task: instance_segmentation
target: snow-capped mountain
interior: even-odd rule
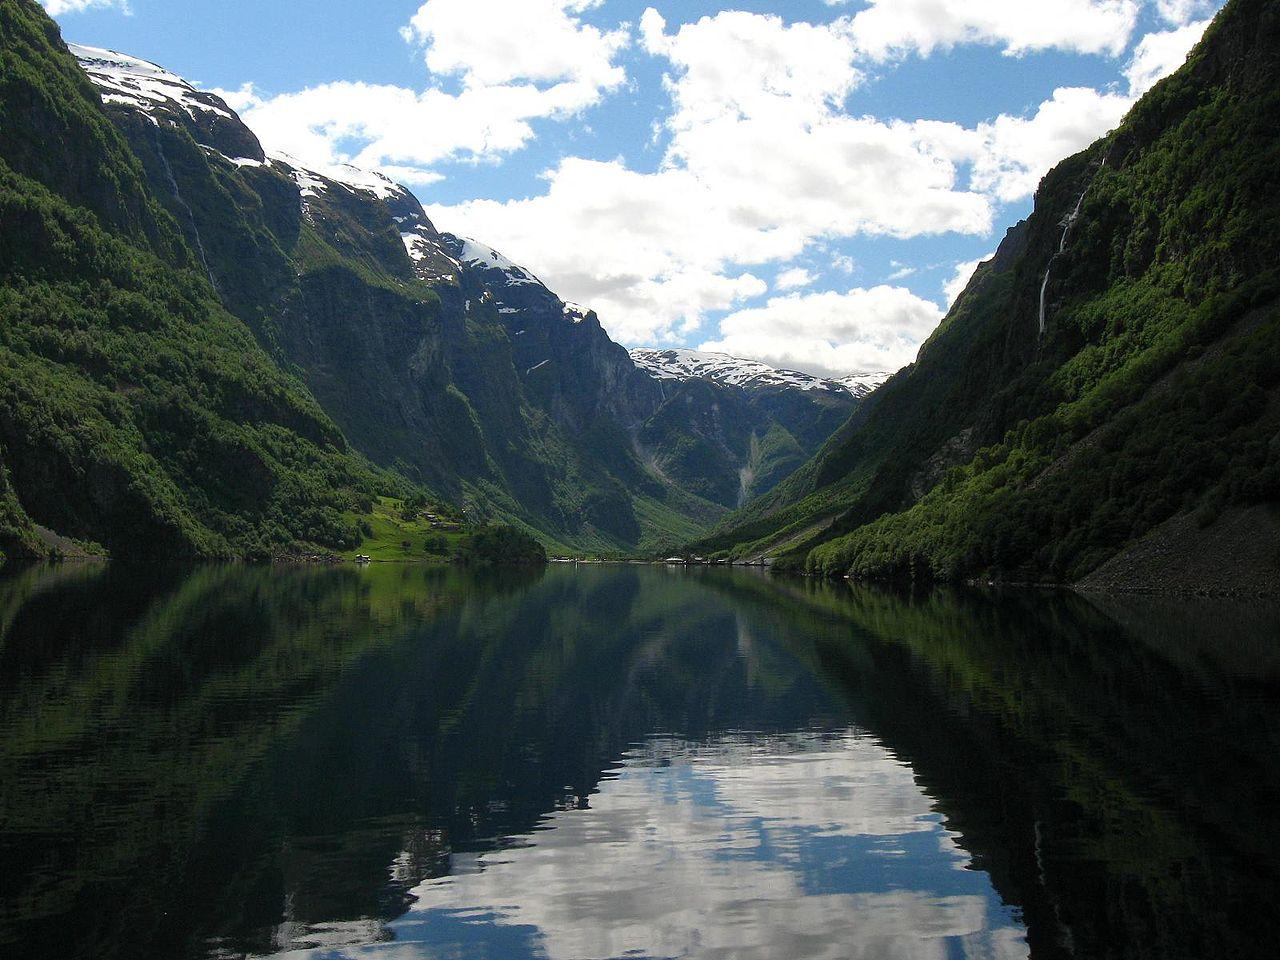
[[[377,171],[367,171],[348,164],[329,165],[322,168],[308,167],[287,153],[272,153],[270,157],[271,162],[289,168],[304,198],[318,196],[331,189],[335,184],[352,192],[367,194],[386,201],[408,196],[408,190]]]
[[[854,396],[860,399],[866,397],[892,377],[894,373],[888,372],[875,372],[871,373],[856,374],[833,381],[843,387]]]
[[[156,106],[177,106],[192,114],[211,113],[231,119],[234,115],[224,102],[215,95],[198,91],[184,79],[156,64],[114,51],[77,44],[69,44],[69,49],[99,89],[104,102],[126,104],[150,113]]]
[[[199,90],[183,78],[156,64],[117,51],[70,43],[69,49],[98,89],[104,103],[132,107],[155,121],[162,117],[187,120],[203,128],[202,132],[220,134],[214,140],[218,147],[210,146],[203,137],[197,138],[207,150],[217,153],[236,166],[273,166],[283,170],[296,181],[304,200],[321,195],[336,185],[354,193],[369,195],[388,202],[409,196],[407,189],[380,173],[342,164],[312,167],[285,153],[266,154],[233,110],[217,95]]]
[[[217,95],[197,89],[186,80],[156,64],[119,52],[71,43],[68,47],[98,89],[104,104],[130,108],[150,119],[155,126],[164,117],[185,128],[204,149],[217,152],[235,166],[262,166],[268,161],[259,142],[230,107]]]
[[[795,371],[774,368],[762,362],[740,358],[720,353],[702,352],[685,349],[662,349],[638,348],[630,351],[633,362],[659,380],[686,380],[702,379],[747,388],[781,387],[809,391],[845,392],[859,399],[866,396],[890,377],[890,373],[866,373],[835,380],[821,378]]]
[[[508,318],[536,306],[540,314],[557,314],[579,324],[591,314],[588,309],[560,300],[531,272],[480,241],[438,232],[422,212],[421,205],[406,188],[379,173],[344,164],[316,167],[284,153],[265,154],[234,112],[216,95],[198,90],[186,80],[156,64],[115,51],[74,44],[70,48],[101,93],[104,102],[134,108],[157,122],[161,116],[199,129],[198,143],[237,167],[266,166],[288,175],[297,185],[304,212],[311,201],[338,191],[387,203],[399,228],[401,239],[420,279],[430,282],[457,282],[464,268],[476,272],[487,285],[499,314]],[[702,379],[749,389],[788,388],[804,391],[844,392],[860,400],[885,380],[889,374],[867,373],[840,379],[825,379],[723,354],[677,349],[639,349],[630,351],[634,365],[658,381]]]
[[[380,465],[393,466],[477,506],[505,510],[566,543],[632,546],[673,522],[702,524],[770,489],[819,449],[882,376],[827,380],[736,358],[685,351],[628,351],[611,340],[593,310],[564,301],[529,270],[483,242],[438,231],[413,193],[381,174],[344,165],[316,165],[285,154],[266,154],[254,134],[225,102],[153,63],[109,51],[78,46],[76,55],[150,176],[152,188],[187,237],[223,302],[290,363],[356,448]]]

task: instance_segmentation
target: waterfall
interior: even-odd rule
[[[1070,232],[1075,223],[1078,219],[1085,199],[1096,178],[1096,173],[1081,193],[1072,211],[1061,224],[1063,228],[1058,249],[1050,259],[1045,272],[1040,292],[1039,315],[1039,336],[1043,336],[1046,330],[1047,318],[1047,293],[1053,267],[1056,261],[1066,250]],[[1099,167],[1099,172],[1106,164],[1106,157],[1104,157]]]
[[[183,197],[162,144],[159,124],[155,122],[154,139],[156,150],[174,199],[186,214],[194,238],[196,249],[205,272],[216,293],[221,296],[216,279],[210,267],[193,211]]]

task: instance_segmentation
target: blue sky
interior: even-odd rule
[[[325,0],[44,0],[70,40],[141,56],[227,97],[270,149],[286,152],[319,169],[340,161],[381,169],[414,189],[439,227],[485,241],[536,272],[563,297],[594,307],[614,337],[627,345],[679,345],[719,350],[823,375],[894,369],[910,361],[977,260],[991,254],[1005,230],[1028,212],[1035,183],[1051,165],[1109,130],[1140,93],[1179,64],[1221,2],[1212,0],[746,0],[728,4],[650,0],[391,0],[365,5]]]

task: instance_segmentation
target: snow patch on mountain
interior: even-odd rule
[[[149,115],[177,106],[194,119],[211,114],[240,126],[240,118],[216,95],[198,90],[186,80],[158,65],[120,52],[71,43],[69,48],[107,103],[124,104]],[[409,194],[406,188],[380,173],[345,164],[310,166],[287,154],[277,153],[270,156],[270,161],[288,167],[304,198],[319,196],[336,185],[356,193],[370,195],[385,201],[399,200]],[[220,155],[236,166],[263,165],[259,158]]]
[[[404,197],[408,192],[405,188],[380,173],[365,170],[346,164],[329,165],[321,167],[308,167],[291,155],[284,153],[273,153],[269,156],[272,161],[288,168],[304,197],[318,197],[335,185],[355,193],[371,195],[381,200],[388,201]]]
[[[834,382],[842,386],[857,398],[863,398],[885,383],[893,374],[885,372],[875,372],[877,373],[860,374],[838,379]]]
[[[401,238],[408,254],[416,264],[427,258],[433,252],[433,245],[429,238],[419,233],[402,233]]]
[[[320,172],[329,179],[353,191],[372,194],[382,200],[390,200],[398,197],[407,192],[404,187],[379,172],[365,170],[346,164],[323,167]]]
[[[158,106],[176,104],[193,116],[198,112],[213,113],[231,120],[235,116],[217,97],[198,91],[184,79],[158,65],[116,51],[69,43],[69,49],[98,88],[105,102],[126,104],[148,112]]]
[[[469,238],[457,238],[461,243],[461,250],[457,258],[461,263],[490,270],[496,270],[506,275],[507,282],[513,285],[530,284],[541,284],[537,277],[507,258],[491,247]]]
[[[848,393],[858,398],[865,396],[890,377],[889,373],[866,373],[835,380],[825,379],[795,371],[774,368],[762,362],[734,357],[726,354],[702,352],[685,349],[661,349],[639,348],[629,351],[633,362],[656,379],[683,381],[701,379],[747,388],[782,387],[807,391],[820,390]]]

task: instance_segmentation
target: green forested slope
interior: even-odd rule
[[[824,574],[965,576],[987,574],[1059,580],[1079,578],[1164,521],[1188,512],[1210,525],[1222,507],[1280,499],[1280,328],[1280,67],[1280,9],[1262,0],[1231,0],[1182,70],[1150,91],[1114,133],[1045,176],[1031,218],[1011,231],[993,260],[984,265],[914,364],[881,389],[815,459],[771,495],[736,515],[705,547],[740,552],[784,550],[787,561]],[[1064,254],[1055,259],[1067,220],[1083,194],[1079,217],[1070,227]],[[1051,259],[1052,271],[1044,294],[1046,330],[1039,333],[1041,290]]]
[[[357,535],[351,515],[367,509],[377,482],[302,385],[275,365],[243,324],[226,312],[173,220],[150,194],[141,165],[104,114],[95,91],[63,46],[53,23],[31,0],[0,0],[0,311],[0,549],[19,556],[42,551],[33,525],[101,544],[116,554],[154,557],[267,555],[312,545],[340,547]]]

